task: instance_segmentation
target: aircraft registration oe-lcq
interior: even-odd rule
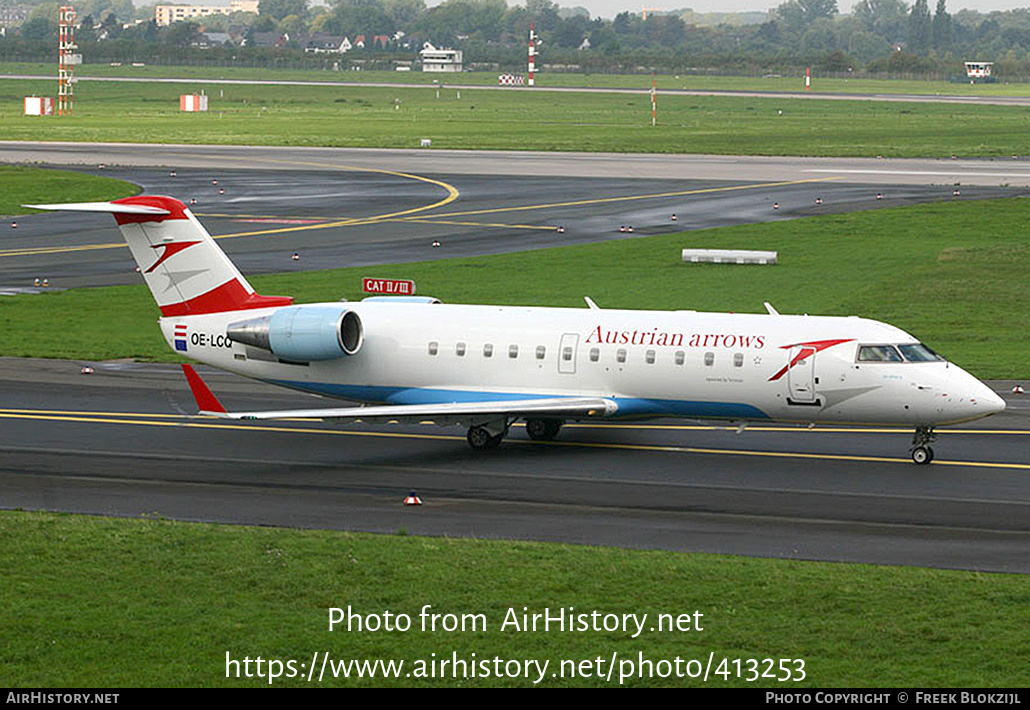
[[[599,309],[589,300],[586,309],[443,304],[426,297],[373,297],[357,302],[294,304],[291,297],[258,295],[185,205],[171,197],[139,196],[108,202],[26,206],[41,209],[112,213],[161,311],[160,326],[169,346],[186,357],[238,374],[298,390],[365,403],[361,406],[280,411],[227,412],[189,365],[182,365],[202,414],[235,419],[316,418],[337,420],[422,421],[463,425],[473,449],[494,449],[519,418],[533,440],[552,440],[566,421],[683,417],[706,420],[901,425],[914,427],[911,457],[918,465],[931,462],[935,426],[970,421],[1002,411],[1006,404],[992,390],[903,331],[885,323],[860,318],[781,315],[767,304],[768,314],[745,314]]]

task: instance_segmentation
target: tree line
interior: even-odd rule
[[[528,28],[533,21],[539,41],[540,64],[553,70],[690,72],[694,71],[761,72],[796,71],[808,65],[822,72],[960,75],[963,60],[992,61],[1000,78],[1020,79],[1030,76],[1030,8],[984,13],[967,10],[949,13],[945,0],[914,0],[860,0],[843,14],[834,0],[788,0],[766,14],[763,21],[741,24],[724,15],[718,24],[697,24],[698,15],[689,10],[642,14],[623,12],[611,19],[593,17],[582,7],[563,8],[550,0],[525,0],[525,4],[509,6],[505,0],[449,0],[429,9],[423,0],[329,0],[329,6],[309,6],[307,0],[260,0],[259,13],[239,13],[161,27],[155,25],[153,5],[134,8],[130,0],[83,0],[76,4],[81,25],[76,38],[91,60],[180,60],[188,63],[327,64],[325,57],[304,57],[302,39],[313,34],[369,38],[364,49],[333,59],[336,67],[357,63],[389,66],[392,61],[414,58],[424,42],[463,50],[466,65],[515,70],[525,65]],[[46,60],[52,58],[57,28],[57,2],[29,2],[34,5],[26,22],[0,39],[0,60]],[[230,33],[247,39],[247,46],[197,47],[201,31]],[[279,49],[256,46],[259,32],[289,36]],[[388,38],[373,45],[371,37]]]

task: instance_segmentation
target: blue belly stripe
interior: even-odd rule
[[[275,380],[270,383],[290,388],[337,398],[369,403],[380,403],[396,405],[441,404],[465,402],[560,398],[572,396],[596,396],[589,395],[492,392],[449,389],[385,387]],[[769,419],[768,415],[753,405],[741,403],[621,397],[609,397],[619,405],[615,419],[671,416],[720,419]]]

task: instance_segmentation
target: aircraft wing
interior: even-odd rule
[[[597,397],[568,397],[536,398],[409,405],[378,405],[350,407],[244,412],[227,412],[190,365],[183,364],[183,368],[201,414],[236,420],[256,420],[306,418],[373,421],[377,420],[418,421],[430,419],[438,423],[475,421],[503,417],[535,416],[540,417],[573,418],[607,417],[613,415],[619,407],[613,400]]]

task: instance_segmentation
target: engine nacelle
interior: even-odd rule
[[[313,361],[334,359],[358,353],[363,342],[363,328],[361,320],[357,313],[342,305],[328,304],[314,304],[284,307],[277,310],[272,315],[232,323],[227,327],[226,334],[233,341],[270,351],[281,359],[296,361]]]

